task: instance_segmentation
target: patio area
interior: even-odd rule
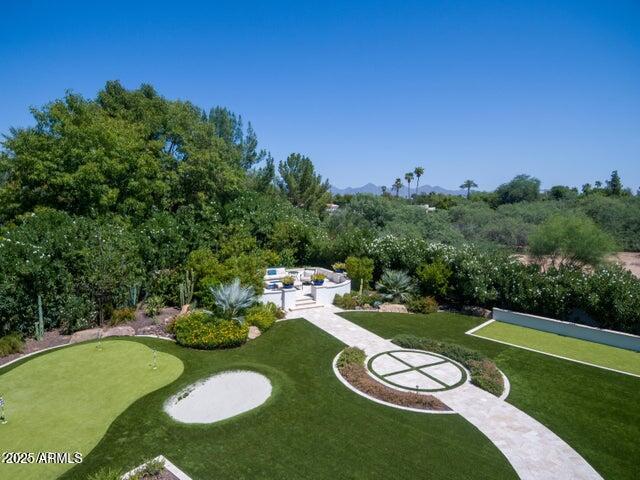
[[[311,267],[289,268],[280,267],[266,269],[264,279],[264,287],[261,299],[262,303],[272,303],[286,311],[292,311],[323,307],[325,305],[332,305],[335,295],[342,295],[351,291],[351,281],[344,272],[336,272],[322,267]]]

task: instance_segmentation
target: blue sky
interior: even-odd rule
[[[579,185],[608,177],[612,169],[618,169],[626,186],[640,187],[640,1],[545,1],[299,2],[99,2],[37,2],[5,0],[0,6],[0,132],[31,123],[28,107],[41,105],[71,89],[92,98],[108,79],[120,79],[128,88],[151,82],[165,97],[187,99],[204,108],[224,104],[252,122],[262,143],[279,160],[295,150],[311,156],[321,174],[338,187],[367,183],[388,184],[418,164],[427,170],[421,182],[452,188],[472,177],[483,189],[491,189],[521,172],[540,177],[545,188],[555,184]]]

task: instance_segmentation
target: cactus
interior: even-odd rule
[[[38,322],[35,323],[35,336],[36,340],[42,340],[44,336],[44,324],[43,313],[42,300],[41,295],[38,295]]]
[[[193,274],[193,270],[189,269],[185,273],[185,280],[181,283],[179,288],[180,292],[180,302],[181,306],[183,306],[191,303],[193,297],[194,289]]]
[[[139,297],[139,290],[137,285],[136,285],[129,287],[130,293],[130,298],[131,306],[135,308],[137,306]]]

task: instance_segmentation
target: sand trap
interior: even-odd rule
[[[168,400],[165,404],[164,408],[167,413],[176,420],[185,423],[211,423],[232,417],[255,408],[262,404],[270,397],[272,389],[270,381],[263,375],[250,371],[230,371],[214,375],[207,379],[192,384]]]

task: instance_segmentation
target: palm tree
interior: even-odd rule
[[[376,285],[376,289],[386,301],[396,301],[406,302],[410,297],[416,293],[417,289],[411,277],[405,271],[391,270],[386,270],[382,275],[379,281]]]
[[[414,176],[413,172],[409,172],[405,174],[405,180],[407,181],[408,187],[408,193],[407,198],[409,198],[411,197],[410,192],[410,185],[414,177]]]
[[[400,178],[396,178],[394,183],[391,187],[393,191],[394,189],[396,193],[396,197],[400,196],[399,195],[399,192],[402,187],[402,182]]]
[[[257,300],[253,287],[247,287],[241,286],[239,278],[235,278],[231,283],[221,285],[217,287],[209,287],[216,304],[227,318],[237,320],[241,311],[253,305]]]
[[[468,190],[467,191],[467,198],[468,200],[470,196],[470,192],[471,188],[477,188],[478,186],[473,180],[467,179],[461,184],[459,188]]]
[[[414,172],[416,179],[416,194],[418,194],[419,184],[420,178],[424,173],[424,168],[422,167],[415,167]]]

